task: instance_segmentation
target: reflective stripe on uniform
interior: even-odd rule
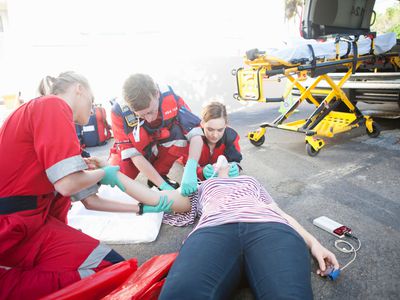
[[[90,253],[90,254],[86,259],[80,266],[78,270],[79,273],[81,278],[82,279],[86,277],[95,273],[93,270],[94,269],[102,262],[104,258],[112,249],[105,245],[101,243]]]
[[[185,137],[190,141],[191,138],[195,136],[203,136],[204,134],[202,129],[200,128],[202,127],[195,127],[186,134]]]
[[[60,179],[68,175],[88,168],[87,165],[83,159],[80,155],[76,155],[62,160],[53,165],[45,171],[50,182],[53,184]]]
[[[99,186],[96,184],[92,186],[80,191],[77,193],[73,195],[71,195],[71,199],[74,203],[76,201],[81,201],[88,197],[89,196],[97,193],[99,189]]]
[[[121,151],[121,158],[122,160],[137,156],[142,155],[136,148],[129,148]]]
[[[160,145],[167,148],[170,147],[174,146],[179,147],[186,147],[188,143],[186,140],[171,140],[173,141],[169,141],[161,144]]]
[[[169,86],[165,84],[158,84],[158,87],[161,94],[168,93],[166,92],[171,92],[171,90],[170,86]]]

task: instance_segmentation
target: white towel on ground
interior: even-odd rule
[[[134,213],[115,213],[94,211],[86,209],[81,202],[74,202],[72,207],[68,214],[68,221],[69,225],[101,241],[112,244],[128,244],[150,242],[154,241],[158,235],[163,217],[163,213],[150,213],[139,216]],[[101,186],[98,193],[102,196],[106,198],[122,202],[133,202],[137,203],[137,201],[121,191],[117,187]]]

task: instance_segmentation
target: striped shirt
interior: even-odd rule
[[[276,222],[288,224],[287,220],[282,217],[276,210],[277,205],[269,194],[265,189],[255,178],[248,176],[239,176],[234,178],[215,178],[204,181],[197,193],[191,196],[191,211],[186,213],[173,215],[164,215],[163,222],[170,225],[177,226],[185,226],[193,223],[198,214],[200,218],[198,225],[193,231],[200,228],[238,222]]]
[[[201,211],[201,216],[198,224],[193,231],[206,227],[212,226],[216,226],[229,223],[246,222],[276,222],[288,224],[287,220],[280,215],[277,211],[278,206],[266,190],[254,177],[248,176],[239,176],[232,178],[215,178],[205,181],[199,188],[198,195],[199,195],[197,211]]]

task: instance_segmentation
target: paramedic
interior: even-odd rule
[[[227,114],[225,105],[219,102],[211,102],[203,108],[201,126],[204,134],[203,139],[203,146],[200,158],[198,162],[197,175],[200,180],[209,179],[213,174],[213,167],[212,165],[216,163],[219,156],[224,155],[230,164],[229,176],[232,177],[238,176],[240,167],[239,164],[242,159],[242,155],[240,151],[239,140],[239,135],[234,129],[228,126]]]
[[[39,91],[42,96],[20,106],[7,118],[0,130],[0,299],[36,299],[42,297],[123,259],[117,252],[96,240],[66,225],[66,217],[71,204],[70,195],[82,198],[97,191],[98,182],[111,185],[119,184],[116,176],[118,168],[111,166],[96,170],[87,170],[87,165],[80,154],[80,148],[73,122],[83,125],[87,123],[90,115],[93,98],[89,84],[84,77],[73,72],[63,72],[56,78],[48,76],[42,80]]]
[[[183,195],[189,195],[197,190],[197,178],[196,171],[203,143],[200,125],[200,119],[191,112],[183,99],[176,95],[170,86],[157,85],[150,76],[143,74],[133,74],[125,81],[123,89],[124,103],[115,102],[112,111],[112,127],[116,144],[111,150],[110,163],[114,165],[120,165],[122,172],[133,179],[141,172],[149,179],[149,184],[153,183],[162,190],[170,190],[178,187],[171,185],[167,175],[175,160],[185,155],[189,157],[185,166],[181,184],[181,191]]]

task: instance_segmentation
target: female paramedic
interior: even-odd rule
[[[157,191],[151,190],[121,173],[118,173],[118,178],[128,194],[140,201],[151,201],[156,204],[161,194],[173,200],[171,210],[180,213],[189,211],[193,205],[200,216],[199,222],[182,246],[180,252],[169,273],[159,299],[230,299],[239,282],[242,272],[246,274],[250,286],[257,299],[312,299],[311,279],[309,249],[318,263],[317,273],[324,276],[327,267],[340,268],[335,255],[325,248],[293,218],[281,210],[266,190],[254,177],[244,176],[229,177],[230,164],[226,163],[218,169],[218,178],[211,178],[201,183],[197,193],[192,195],[192,199],[182,196],[178,190]]]
[[[197,168],[197,175],[200,180],[209,179],[213,174],[214,169],[212,165],[215,164],[219,156],[223,155],[227,158],[228,162],[232,162],[230,165],[229,176],[234,177],[239,175],[240,166],[238,165],[242,159],[242,155],[240,151],[239,140],[240,138],[237,132],[232,128],[226,125],[228,122],[226,109],[225,105],[219,102],[211,102],[203,108],[201,126],[204,134],[203,139],[203,145]]]
[[[119,168],[110,166],[95,170],[86,170],[88,166],[80,155],[80,146],[75,131],[74,122],[84,125],[89,120],[93,97],[87,79],[73,72],[60,73],[57,78],[47,77],[41,83],[39,90],[42,95],[51,94],[34,99],[17,108],[4,123],[0,131],[0,299],[38,299],[76,281],[123,259],[118,253],[94,239],[66,225],[66,217],[71,204],[70,199],[71,195],[93,209],[138,212],[139,208],[106,201],[96,204],[93,195],[97,191],[98,183],[121,186],[116,175]],[[168,204],[164,198],[161,204]],[[153,206],[148,211],[157,210]]]

